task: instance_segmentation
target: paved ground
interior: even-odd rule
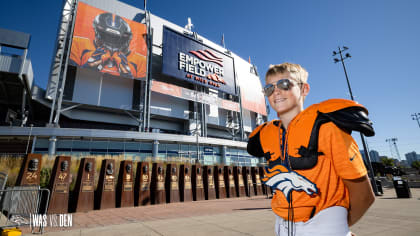
[[[73,226],[69,228],[46,228],[46,235],[70,236],[75,235],[95,235],[99,236],[122,235],[230,235],[273,235],[274,216],[270,209],[270,200],[262,196],[258,197],[216,200],[185,203],[177,203],[130,208],[104,210],[73,214]],[[409,199],[397,199],[394,189],[385,189],[384,195],[378,198],[363,219],[350,229],[359,236],[369,235],[376,236],[396,236],[420,235],[420,189],[411,189],[413,197]]]

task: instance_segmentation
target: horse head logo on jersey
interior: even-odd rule
[[[265,169],[266,177],[263,178],[263,183],[273,188],[281,190],[289,203],[290,201],[290,194],[292,190],[299,191],[305,191],[308,195],[312,195],[318,193],[318,189],[315,184],[303,176],[294,171],[290,170],[284,166],[280,165],[277,165],[271,169],[266,167]]]

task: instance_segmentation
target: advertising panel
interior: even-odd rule
[[[70,64],[76,66],[86,68],[90,68],[103,73],[135,79],[146,78],[146,73],[147,61],[146,57],[147,53],[147,47],[145,39],[146,35],[146,25],[142,24],[96,8],[79,1],[71,48]]]
[[[259,77],[256,77],[251,80],[247,80],[246,82],[240,84],[241,92],[241,99],[243,108],[258,113],[262,115],[267,116],[267,110],[264,96],[262,92],[261,93],[262,89],[261,83],[258,78]]]
[[[240,60],[235,60],[235,64],[238,78],[238,82],[240,89],[242,106],[243,108],[260,114],[266,116],[267,112],[266,104],[264,95],[262,91],[263,90],[260,79],[255,73],[256,69],[250,64],[244,60],[238,59]]]
[[[163,58],[162,73],[183,80],[222,91],[231,94],[236,94],[235,86],[233,58],[222,53],[186,36],[164,27],[163,32]]]
[[[223,99],[206,94],[201,92],[197,92],[189,89],[184,88],[174,85],[154,80],[153,79],[151,89],[152,91],[171,96],[192,101],[200,102],[206,104],[211,105],[215,105],[221,108],[238,112],[240,111],[239,103]]]

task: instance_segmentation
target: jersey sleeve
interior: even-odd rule
[[[333,124],[328,122],[327,126],[330,140],[329,141],[331,146],[330,150],[333,164],[338,176],[339,176],[343,179],[356,179],[364,176],[368,173],[365,166],[357,144],[350,134],[342,130]]]
[[[260,131],[265,127],[267,123],[264,123],[253,130],[253,131],[249,136],[247,147],[247,152],[251,155],[255,156],[256,157],[262,157],[264,156],[264,152],[261,145],[260,135]]]
[[[73,38],[70,55],[70,62],[74,65],[83,66],[88,60],[92,54],[95,50],[96,49],[90,41],[89,39],[81,37],[75,37]]]

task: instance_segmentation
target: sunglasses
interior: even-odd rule
[[[289,79],[281,79],[276,82],[277,83],[271,84],[266,84],[263,90],[264,95],[268,97],[268,96],[272,95],[275,90],[275,86],[276,87],[282,90],[287,91],[291,89],[294,85]],[[297,84],[301,84],[303,83],[299,83]]]

